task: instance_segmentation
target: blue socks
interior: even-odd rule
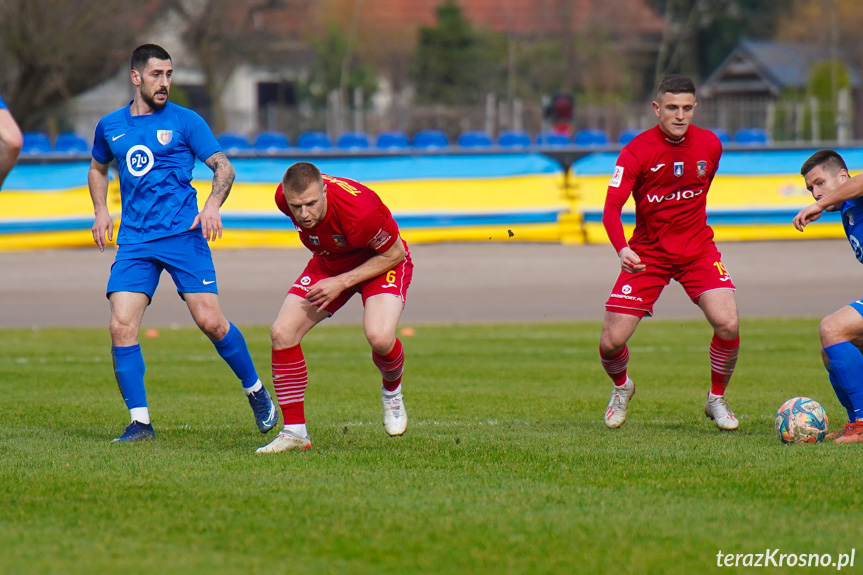
[[[259,379],[251,358],[245,339],[239,329],[231,323],[229,330],[224,338],[213,343],[218,353],[228,364],[235,374],[241,381],[244,389],[251,388],[257,383]]]
[[[128,409],[147,407],[146,394],[144,384],[144,376],[145,368],[140,344],[126,347],[112,347],[112,354],[114,365],[114,371],[116,379],[125,403]]]
[[[854,411],[849,398],[842,387],[837,377],[828,368],[828,374],[830,382],[841,404],[846,410],[850,421],[854,421],[856,416],[855,417]]]
[[[836,391],[837,396],[840,402],[848,411],[849,421],[853,422],[859,419],[863,419],[863,355],[857,347],[849,342],[841,342],[824,348],[830,362],[829,374],[831,383]]]

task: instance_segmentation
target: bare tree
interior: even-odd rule
[[[24,130],[44,128],[56,132],[59,114],[67,100],[90,89],[115,74],[134,48],[136,36],[149,24],[150,16],[160,8],[161,0],[143,3],[132,0],[101,0],[97,2],[76,2],[68,0],[0,0],[0,90]]]
[[[240,65],[266,62],[271,42],[283,35],[284,31],[280,26],[290,15],[290,9],[298,0],[167,0],[168,5],[180,15],[186,27],[183,36],[184,42],[194,56],[204,79],[203,87],[212,105],[212,128],[218,132],[226,128],[225,112],[221,102],[224,91],[232,76]]]

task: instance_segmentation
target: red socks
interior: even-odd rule
[[[402,344],[397,337],[392,350],[387,355],[381,355],[373,350],[372,355],[373,362],[378,368],[381,373],[383,386],[387,391],[393,391],[397,389],[401,382],[404,364],[404,353]]]
[[[710,346],[709,354],[711,365],[711,392],[715,395],[723,395],[735,368],[738,357],[739,345],[739,335],[732,340],[723,340],[714,334]]]
[[[629,356],[628,347],[624,346],[622,350],[615,354],[607,355],[600,349],[600,355],[602,367],[613,381],[616,386],[621,386],[627,381],[627,368]]]
[[[272,363],[273,385],[277,396],[278,402],[283,414],[283,421],[284,425],[305,423],[304,408],[304,395],[308,381],[307,368],[300,344],[290,348],[280,350],[272,349]]]

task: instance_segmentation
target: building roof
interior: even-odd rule
[[[701,92],[707,97],[727,95],[762,95],[767,94],[778,97],[782,90],[789,87],[802,88],[807,84],[811,67],[818,62],[828,61],[833,58],[829,46],[764,40],[743,39],[708,78],[701,88]],[[838,58],[843,62],[849,73],[852,86],[857,87],[861,85],[860,74],[838,53]]]

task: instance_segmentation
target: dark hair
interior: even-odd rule
[[[320,170],[314,164],[307,162],[297,162],[288,168],[285,173],[282,180],[284,194],[289,192],[297,194],[301,193],[308,189],[313,183],[318,182],[323,186],[323,182]]]
[[[696,90],[695,86],[692,80],[682,75],[674,74],[665,77],[660,82],[657,89],[657,99],[661,98],[666,93],[680,94],[683,93],[689,93],[695,96]]]
[[[847,166],[841,155],[832,149],[824,149],[816,152],[805,161],[801,168],[801,175],[805,178],[807,174],[815,168],[823,165],[832,175],[836,175],[840,170],[845,169],[847,172]]]
[[[145,68],[151,58],[162,60],[171,60],[170,56],[166,50],[159,46],[154,44],[144,44],[135,49],[132,54],[131,61],[131,69],[141,71]]]

